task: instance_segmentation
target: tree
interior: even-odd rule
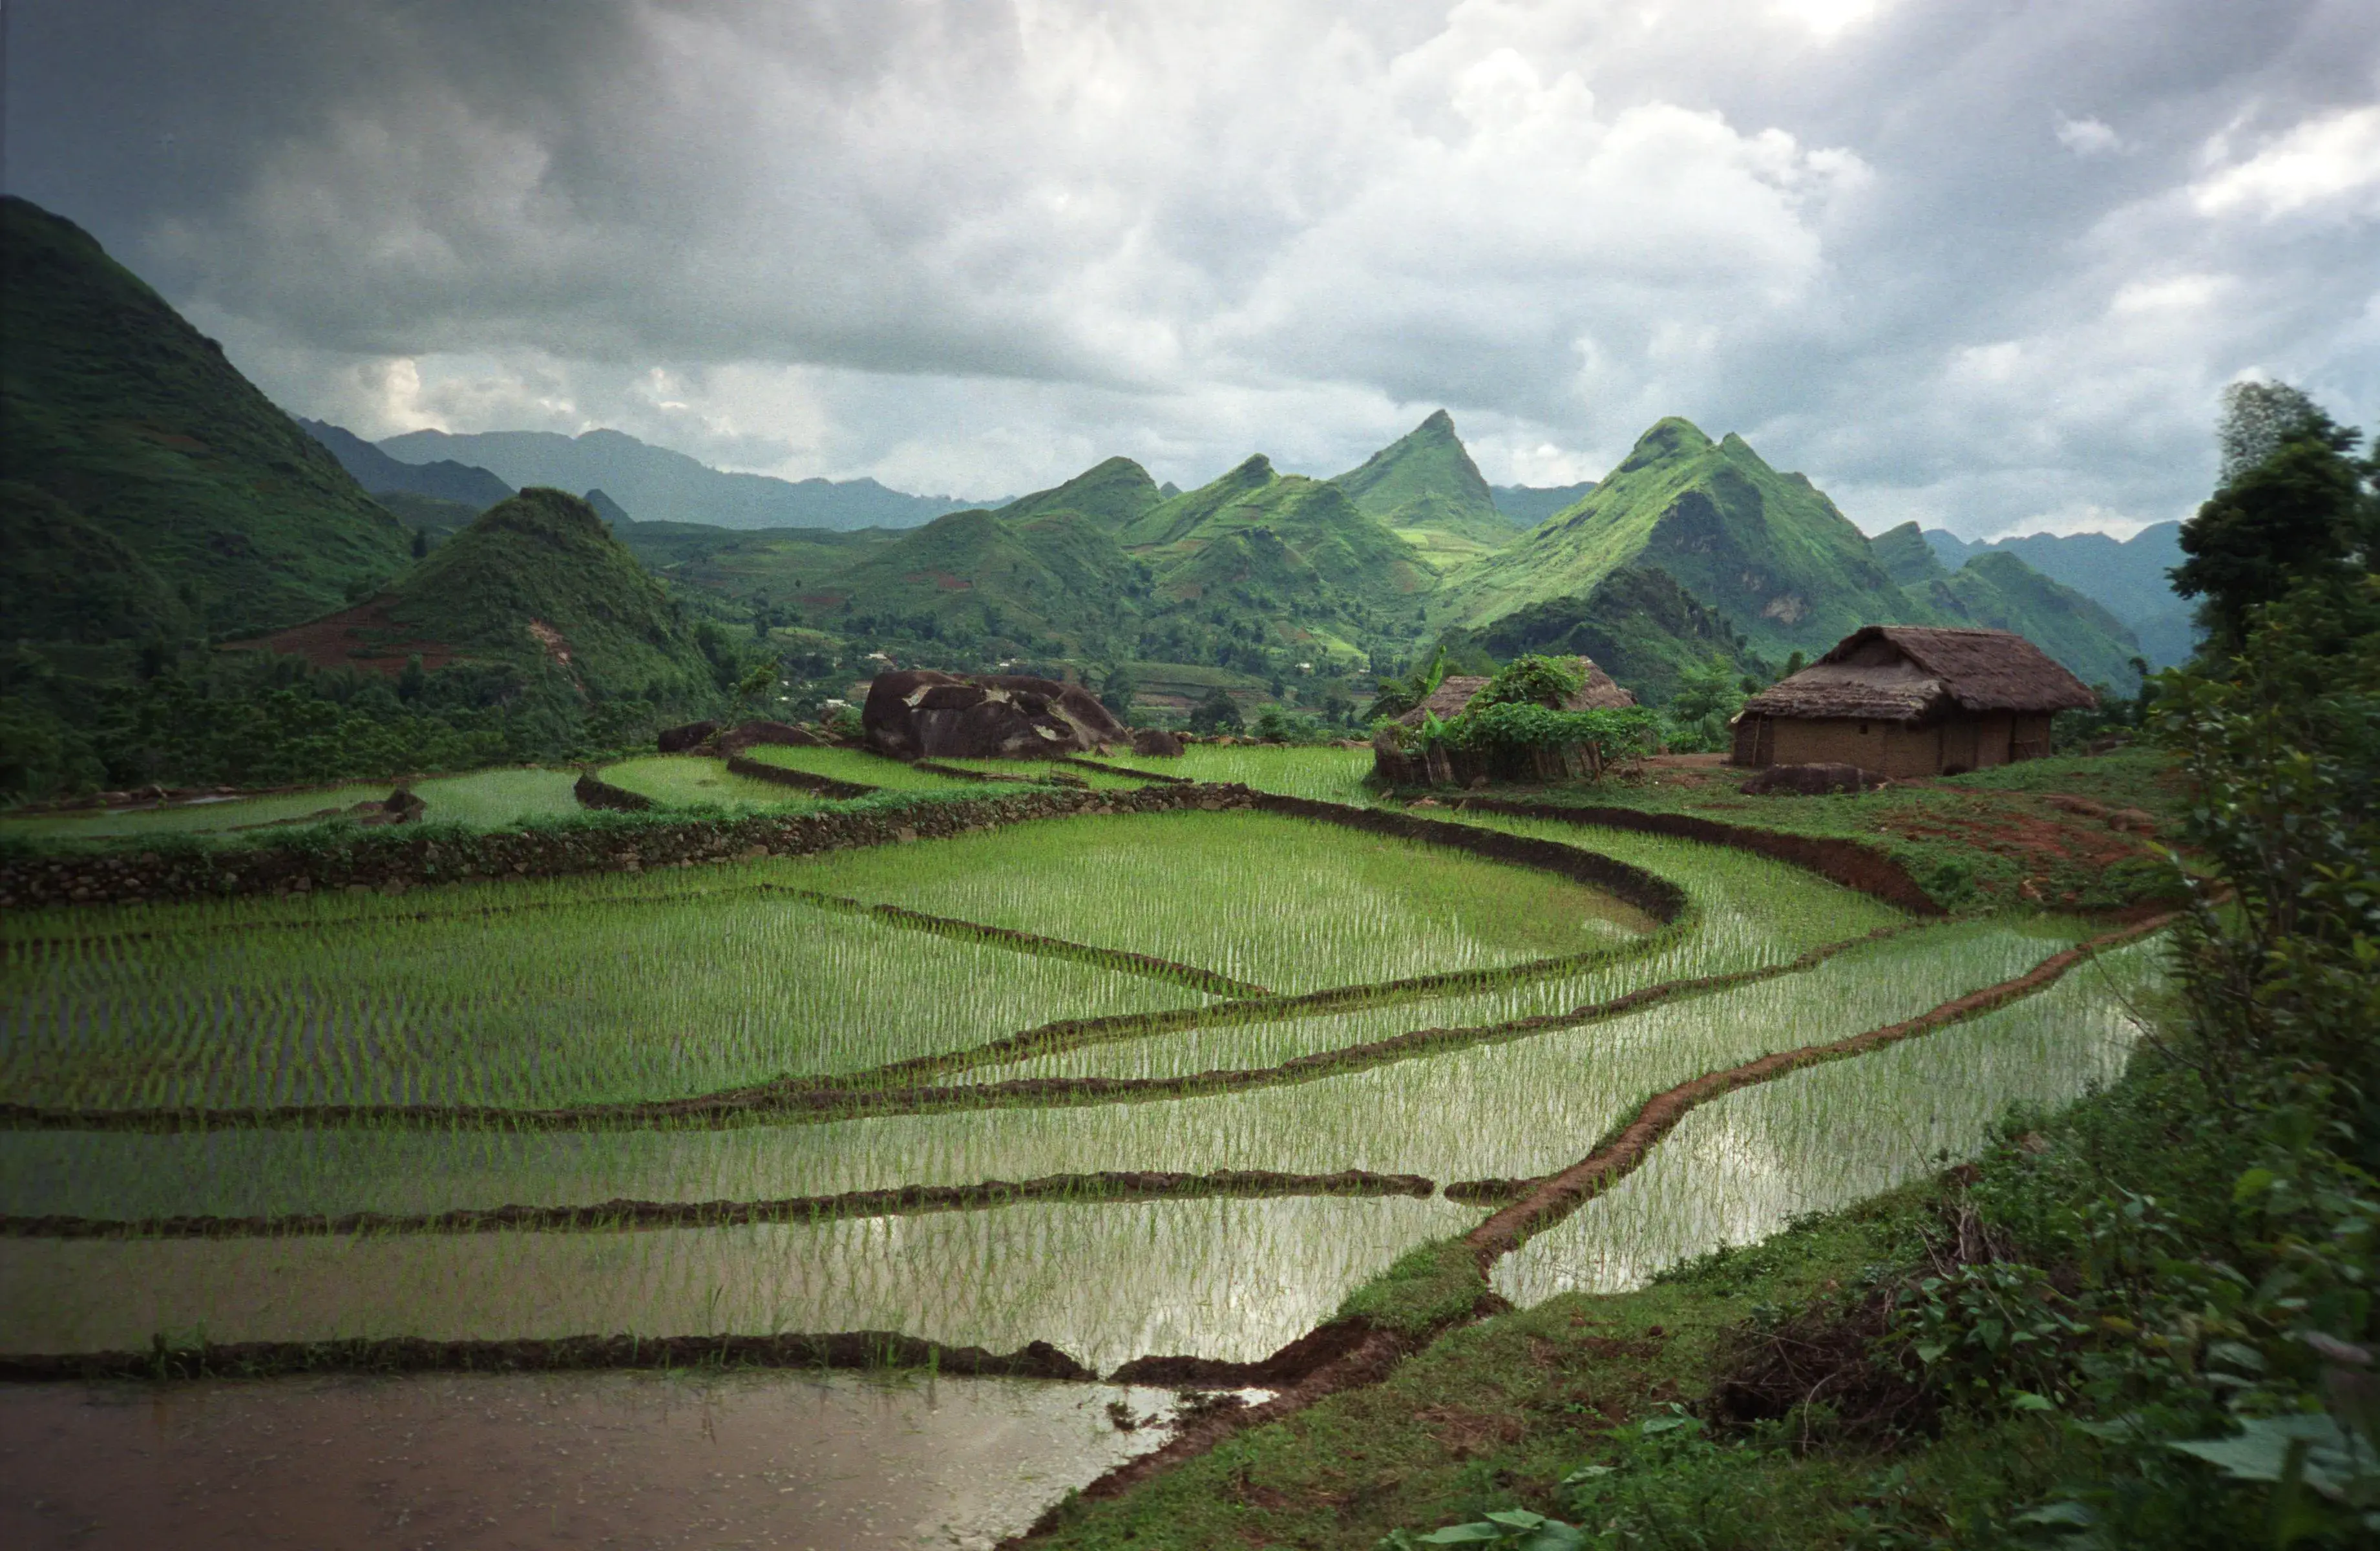
[[[1489,682],[1474,698],[1477,704],[1536,704],[1559,710],[1582,687],[1581,676],[1565,663],[1544,655],[1522,655],[1497,671]]]
[[[2199,613],[2215,650],[2228,652],[2240,647],[2253,609],[2281,598],[2299,583],[2340,571],[2367,535],[2363,470],[2346,454],[2360,438],[2333,425],[2326,417],[2285,440],[2259,462],[2227,481],[2183,527],[2178,542],[2188,558],[2169,573],[2180,595],[2202,600]]]
[[[2276,454],[2285,442],[2310,436],[2327,442],[2336,451],[2346,452],[2354,445],[2354,436],[2341,428],[2303,392],[2287,383],[2246,382],[2233,383],[2223,392],[2223,416],[2216,434],[2222,457],[2217,488],[2227,486]]]
[[[1245,724],[1240,710],[1227,691],[1219,686],[1211,691],[1191,712],[1188,722],[1192,730],[1204,733],[1240,732]]]
[[[1121,721],[1129,722],[1133,700],[1136,692],[1136,686],[1124,664],[1119,663],[1110,669],[1104,677],[1099,697],[1102,704]]]
[[[411,554],[413,558],[419,560],[426,557],[430,551],[430,538],[426,527],[417,527],[414,531],[411,542]]]
[[[739,709],[747,709],[765,698],[776,685],[777,669],[773,662],[763,662],[751,669],[737,685],[735,693]]]

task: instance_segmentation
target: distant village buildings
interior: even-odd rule
[[[1732,763],[1756,768],[1792,764],[1848,764],[1886,779],[1962,773],[2049,754],[2051,719],[2057,711],[2095,706],[2094,692],[2022,636],[2005,631],[1870,624],[1844,638],[1816,662],[1746,701],[1734,725]]]

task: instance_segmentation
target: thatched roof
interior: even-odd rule
[[[1852,634],[1811,666],[1746,701],[1742,714],[1794,719],[1854,719],[1912,723],[1950,711],[2037,713],[2092,707],[2097,700],[2089,688],[2023,636],[2006,631],[1899,625],[1869,625]]]
[[[1578,656],[1556,660],[1583,679],[1581,688],[1564,701],[1563,709],[1616,709],[1636,705],[1634,695],[1620,686],[1589,658]],[[1427,698],[1398,719],[1403,725],[1420,726],[1426,712],[1447,721],[1460,714],[1473,697],[1490,682],[1487,676],[1449,674]]]

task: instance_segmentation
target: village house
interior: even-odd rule
[[[1581,678],[1581,688],[1566,699],[1562,709],[1572,711],[1631,707],[1637,703],[1633,693],[1623,688],[1589,658],[1575,656],[1554,660]],[[1433,693],[1397,720],[1408,727],[1420,727],[1427,713],[1446,722],[1461,713],[1474,697],[1490,682],[1488,677],[1476,675],[1447,675]]]
[[[1961,773],[2049,754],[2051,718],[2061,709],[2091,708],[2097,700],[2090,689],[2023,636],[2006,631],[1869,624],[1846,637],[1815,663],[1746,701],[1734,725],[1732,762],[1742,766],[1840,763],[1885,779]]]

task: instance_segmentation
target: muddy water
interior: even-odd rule
[[[1141,1418],[1171,1409],[1171,1391],[1028,1381],[769,1373],[706,1378],[604,1374],[229,1381],[161,1387],[0,1386],[0,1544],[23,1551],[52,1547],[977,1547],[1025,1528],[1051,1501],[1165,1437],[1160,1425],[1119,1432],[1106,1409],[1118,1401]]]

